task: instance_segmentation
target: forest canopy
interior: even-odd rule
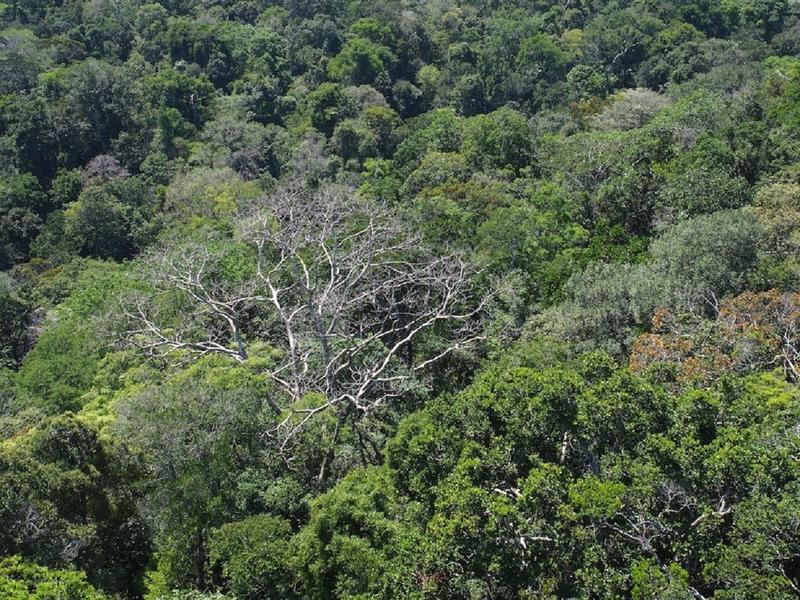
[[[0,0],[0,597],[13,599],[224,600],[792,599],[800,597],[800,8],[797,0],[162,0]]]

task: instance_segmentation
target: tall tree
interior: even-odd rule
[[[375,204],[359,199],[344,187],[326,187],[313,194],[302,185],[292,184],[255,202],[239,220],[239,240],[253,248],[253,264],[237,267],[237,275],[224,278],[225,250],[202,244],[164,246],[150,256],[156,296],[177,294],[186,310],[169,322],[157,308],[158,302],[138,296],[124,301],[125,326],[122,335],[124,341],[155,356],[222,354],[240,362],[248,359],[247,319],[255,310],[273,318],[278,325],[267,341],[280,351],[280,357],[268,371],[279,392],[271,404],[282,417],[276,430],[283,450],[289,452],[300,431],[319,414],[333,412],[337,416],[330,450],[319,471],[319,481],[325,481],[340,429],[353,414],[365,415],[410,393],[421,372],[443,358],[478,339],[488,299],[477,296],[472,285],[472,268],[460,255],[433,256],[421,248],[419,240],[401,219]]]

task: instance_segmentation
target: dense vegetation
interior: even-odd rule
[[[510,599],[514,598],[777,599],[800,596],[800,4],[792,0],[159,0],[2,0],[0,12],[0,597],[15,599]]]

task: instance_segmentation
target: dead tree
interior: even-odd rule
[[[279,324],[279,333],[265,340],[283,356],[267,374],[282,393],[280,424],[271,433],[279,438],[281,450],[288,453],[299,432],[320,413],[331,411],[337,415],[332,441],[318,473],[320,481],[326,478],[340,430],[354,413],[364,415],[403,396],[426,368],[480,338],[488,297],[475,296],[472,267],[460,255],[433,256],[404,222],[385,208],[359,198],[348,188],[328,187],[314,193],[295,183],[257,201],[240,216],[237,240],[254,248],[253,274],[246,282],[232,286],[214,277],[214,253],[198,244],[188,251],[165,247],[151,259],[156,268],[155,285],[161,293],[180,293],[188,307],[183,325],[168,328],[160,324],[151,301],[128,301],[124,312],[130,325],[122,337],[149,353],[163,356],[218,353],[243,362],[248,356],[242,321],[251,306],[272,316]],[[436,350],[421,351],[416,344],[420,338],[435,331]]]

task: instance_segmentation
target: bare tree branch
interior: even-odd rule
[[[459,254],[437,257],[425,251],[420,240],[401,219],[379,206],[358,198],[350,189],[332,186],[312,193],[296,181],[255,202],[239,218],[237,240],[253,250],[252,277],[234,285],[224,279],[218,266],[222,257],[210,245],[194,244],[164,247],[149,258],[150,282],[160,296],[179,295],[187,309],[173,324],[159,318],[158,303],[139,297],[122,302],[126,326],[122,340],[153,356],[219,354],[241,362],[248,359],[244,322],[251,307],[271,316],[280,324],[280,333],[267,340],[282,356],[267,374],[284,395],[284,415],[272,435],[280,439],[280,447],[288,453],[297,434],[318,414],[332,410],[338,415],[333,444],[346,420],[353,414],[364,415],[405,395],[422,372],[451,354],[482,339],[482,323],[490,297],[475,297],[472,266]],[[439,347],[422,353],[415,342],[435,330]],[[318,473],[321,480],[327,476],[332,449]],[[308,398],[322,399],[309,408]]]

